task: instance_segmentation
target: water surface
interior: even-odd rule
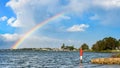
[[[84,52],[83,61],[83,62],[81,65],[79,58],[79,52],[66,52],[58,51],[60,52],[50,51],[34,51],[30,50],[26,51],[24,50],[22,51],[0,51],[0,68],[120,68],[120,65],[107,65],[95,64],[91,64],[90,61],[92,58],[105,57],[110,57],[111,55],[111,53],[98,53],[88,52]]]

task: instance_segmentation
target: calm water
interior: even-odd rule
[[[55,52],[39,51],[0,51],[0,68],[120,68],[120,65],[108,65],[92,64],[90,63],[90,59],[95,58],[102,57],[106,57],[111,56],[111,53],[98,53],[86,52],[84,53],[83,62],[84,63],[80,64],[79,57],[79,52]]]

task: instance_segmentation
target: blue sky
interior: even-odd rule
[[[67,45],[73,45],[76,47],[80,47],[81,44],[86,43],[91,47],[95,42],[105,37],[109,37],[109,36],[113,37],[117,39],[120,39],[120,18],[120,0],[51,0],[33,0],[35,1],[29,0],[0,0],[0,48],[9,48],[20,38],[28,31],[33,27],[43,21],[59,13],[64,11],[64,13],[61,18],[56,19],[45,25],[41,28],[39,29],[26,39],[19,47],[20,48],[30,48],[49,47],[58,48],[64,43]]]

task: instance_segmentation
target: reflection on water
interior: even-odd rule
[[[92,64],[90,63],[90,59],[94,58],[103,57],[107,57],[111,55],[110,53],[99,53],[85,52],[83,58],[83,63],[80,63],[79,56],[79,52],[55,52],[39,51],[32,51],[28,50],[30,51],[0,51],[0,68],[99,68],[104,67],[102,68],[106,67],[104,68],[108,67],[112,67],[113,66],[114,68],[114,65],[105,65]],[[119,67],[119,65],[115,65],[117,67],[115,68]]]
[[[82,63],[78,64],[80,65],[80,68],[83,68],[83,64]]]

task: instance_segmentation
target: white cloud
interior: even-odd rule
[[[74,25],[71,27],[67,29],[67,31],[72,32],[79,32],[86,31],[84,30],[90,26],[85,24],[81,24],[79,25]]]
[[[0,19],[0,21],[4,21],[8,19],[6,16],[2,16]]]
[[[13,27],[21,27],[22,26],[19,20],[16,20],[16,18],[12,17],[8,19],[7,24],[8,25],[9,25]]]
[[[5,5],[11,7],[15,13],[16,15],[16,21],[14,21],[14,24],[18,25],[19,23],[23,29],[27,29],[30,30],[28,29],[34,26],[38,23],[48,18],[48,15],[55,14],[57,14],[55,13],[59,10],[56,10],[61,8],[55,4],[59,3],[57,2],[58,0],[53,1],[47,0],[33,0],[35,1],[29,0],[16,0],[18,1],[14,0],[12,0],[10,1]]]
[[[111,9],[118,8],[120,7],[120,3],[119,0],[86,0],[88,1],[84,0],[69,0],[69,3],[63,6],[64,5],[60,5],[60,0],[52,0],[54,1],[48,0],[33,0],[35,1],[31,0],[10,0],[6,5],[6,6],[11,7],[11,8],[16,15],[16,18],[12,17],[8,20],[8,25],[12,26],[13,27],[21,27],[21,32],[27,31],[32,27],[38,23],[62,11],[65,11],[65,13],[72,14],[76,13],[74,14],[82,15],[82,13],[92,11],[94,14],[94,12],[97,14],[94,16],[90,18],[93,19],[97,19],[98,17],[103,18],[108,21],[104,21],[104,22],[108,22],[108,23],[112,21],[114,23],[113,21],[115,20],[119,21],[119,17],[118,19],[113,19],[117,17],[118,16],[113,16],[114,14],[114,12],[109,14],[106,14],[102,13],[105,15],[99,16],[101,15],[96,13],[100,13],[96,11],[93,10],[100,9],[98,10]],[[54,39],[52,38],[37,36],[38,37],[28,37],[31,38],[25,41],[21,47],[29,47],[28,44],[29,43],[30,43],[29,45],[33,47],[40,47],[45,45],[46,47],[49,46],[57,45],[61,45],[65,40]],[[67,31],[71,32],[75,32],[79,31],[77,32],[86,31],[84,30],[90,26],[85,24],[81,24],[79,25],[74,25],[71,27],[67,29]],[[2,35],[7,39],[12,40],[13,36],[9,35]],[[68,16],[67,16],[63,15],[63,19],[72,19]],[[110,12],[108,11],[107,11],[105,12]],[[68,42],[68,41],[69,40],[65,41]],[[52,42],[53,44],[50,43]],[[102,19],[100,19],[102,20],[104,20]],[[56,23],[55,25],[57,25]],[[91,9],[92,7],[92,10]],[[114,18],[111,18],[112,17]],[[5,21],[5,18],[4,19]]]
[[[108,9],[119,7],[120,9],[120,0],[94,0],[93,3],[95,5],[97,5],[102,7]]]
[[[13,41],[14,41],[18,40],[20,36],[17,34],[1,34],[1,35],[4,39],[4,41],[10,41],[8,42]]]
[[[35,1],[29,0],[11,0],[5,5],[11,7],[16,15],[16,20],[13,22],[15,27],[16,26],[18,25],[18,24],[22,26],[20,27],[25,27],[22,29],[26,29],[26,30],[34,26],[38,23],[41,22],[46,19],[52,16],[53,15],[57,14],[57,13],[65,11],[67,13],[72,12],[69,14],[72,14],[83,15],[81,14],[91,9],[92,8],[97,9],[95,8],[111,9],[118,7],[120,7],[120,1],[118,0],[87,0],[89,1],[83,0],[69,0],[68,3],[69,4],[64,5],[60,5],[60,0],[53,0],[55,1],[47,0],[33,0]],[[65,19],[70,19],[70,17],[66,16],[68,17],[64,16]]]
[[[91,3],[83,0],[70,0],[70,2],[67,6],[68,12],[69,10],[76,14],[81,15],[83,12],[84,14],[84,10],[85,11],[89,8]]]
[[[64,43],[67,45],[75,45],[75,47],[77,47],[81,44],[83,43],[79,40],[69,40],[71,39],[65,40],[52,38],[48,37],[35,35],[32,35],[28,37],[19,45],[18,49],[19,48],[45,48],[46,47],[57,48],[62,47],[60,46]],[[0,44],[1,42],[0,46],[1,44],[0,48],[11,48],[15,43],[18,39],[22,38],[23,35],[17,34],[0,34]],[[3,46],[5,47],[2,47]]]
[[[8,33],[4,34],[0,34],[0,49],[6,49],[7,47],[7,49],[11,48],[11,47],[20,37],[20,35],[16,34],[11,34]]]

